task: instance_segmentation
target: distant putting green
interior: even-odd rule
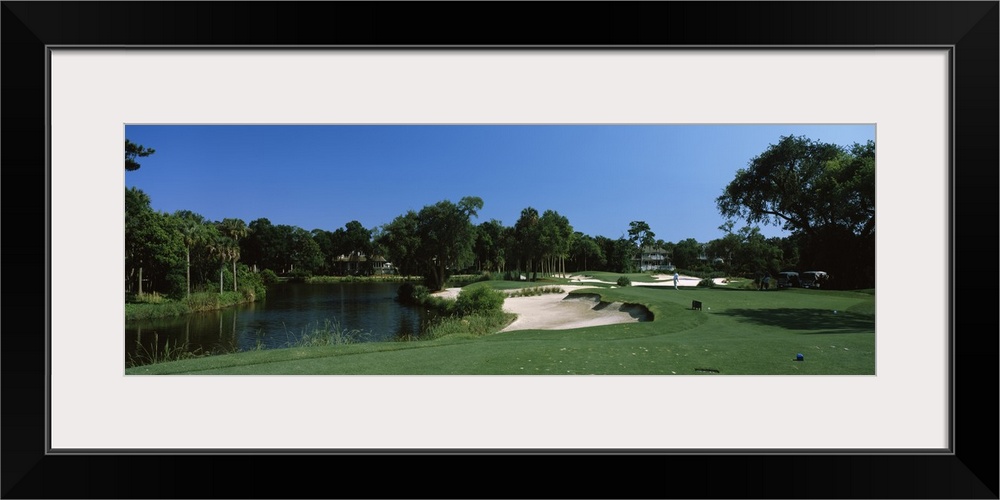
[[[499,333],[480,337],[453,336],[432,340],[372,343],[267,350],[160,363],[128,369],[127,374],[366,375],[699,375],[875,375],[875,291],[838,291],[795,289],[761,291],[733,288],[681,288],[650,286],[614,287],[596,283],[594,287],[573,292],[600,295],[603,301],[644,305],[653,315],[654,320],[567,330],[528,330]],[[520,284],[520,286],[549,286],[571,283],[563,278]],[[629,274],[631,281],[654,281],[647,275]],[[702,310],[692,310],[692,301],[702,302]],[[619,274],[593,277],[613,281]],[[477,283],[469,286],[495,286],[491,283]]]

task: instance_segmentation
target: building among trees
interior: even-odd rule
[[[338,256],[334,261],[335,272],[339,275],[345,276],[350,275],[376,275],[393,274],[393,265],[383,257],[378,255],[369,256],[359,252],[352,252],[351,254]]]
[[[653,271],[673,271],[674,267],[671,262],[669,252],[662,247],[656,246],[643,246],[638,254],[634,259],[636,263],[636,267],[640,272]]]

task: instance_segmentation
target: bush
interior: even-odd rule
[[[257,300],[263,300],[266,296],[266,285],[264,281],[265,277],[260,273],[255,273],[249,270],[246,266],[241,266],[238,272],[239,280],[237,284],[244,301],[253,302]]]
[[[458,296],[455,305],[455,312],[460,316],[467,316],[477,314],[485,314],[502,311],[502,307],[505,299],[505,294],[486,287],[481,287],[468,290],[462,290]]]
[[[412,283],[407,282],[402,284],[397,290],[397,298],[400,302],[410,304],[420,304],[426,301],[430,296],[430,291],[425,285],[415,285]]]
[[[563,289],[559,287],[527,287],[508,292],[507,293],[507,297],[524,297],[537,296],[548,293],[564,293]]]
[[[304,282],[308,280],[312,275],[311,271],[307,270],[299,269],[295,269],[287,273],[287,276],[291,282]]]
[[[257,273],[261,280],[264,285],[273,285],[278,283],[279,279],[276,273],[269,269],[265,269]]]
[[[622,276],[618,278],[617,283],[618,286],[623,287],[631,286],[631,280],[626,276]]]
[[[711,288],[715,286],[715,282],[714,279],[710,278],[707,278],[700,280],[697,286],[700,287],[704,287]]]

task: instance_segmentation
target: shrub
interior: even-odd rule
[[[700,287],[704,287],[711,288],[715,286],[715,284],[714,279],[710,278],[707,278],[700,280],[697,286]]]
[[[458,296],[455,305],[455,312],[460,316],[467,316],[477,314],[485,314],[502,311],[505,295],[503,292],[496,291],[486,287],[480,287],[469,290],[462,290]]]
[[[243,296],[244,301],[252,302],[256,300],[263,300],[266,296],[266,285],[264,279],[263,273],[254,273],[244,266],[239,269],[239,280],[237,284],[240,292]]]
[[[617,283],[618,286],[623,287],[631,286],[631,280],[626,276],[622,276],[618,278]]]
[[[311,271],[307,270],[299,269],[295,269],[287,273],[289,280],[295,282],[304,282],[308,280],[312,275]]]
[[[548,293],[564,293],[563,289],[559,287],[527,287],[508,292],[507,293],[508,297],[522,297],[537,296]]]
[[[265,269],[257,273],[261,280],[264,285],[273,285],[278,283],[279,279],[276,273],[269,269]]]
[[[431,298],[429,289],[423,285],[415,285],[412,283],[407,282],[402,284],[397,290],[397,298],[400,302],[410,304],[422,304]]]

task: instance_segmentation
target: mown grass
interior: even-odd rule
[[[646,375],[873,375],[875,371],[875,297],[872,293],[797,289],[762,291],[724,288],[620,287],[595,286],[571,293],[600,295],[602,301],[645,305],[653,315],[653,321],[564,330],[531,330],[484,334],[460,330],[469,324],[417,342],[386,342],[291,348],[174,361],[125,370],[131,374],[220,374],[491,375],[545,374]],[[703,303],[702,311],[690,309],[693,299]],[[480,282],[470,286],[493,286],[491,282]],[[799,352],[805,360],[794,361]]]

